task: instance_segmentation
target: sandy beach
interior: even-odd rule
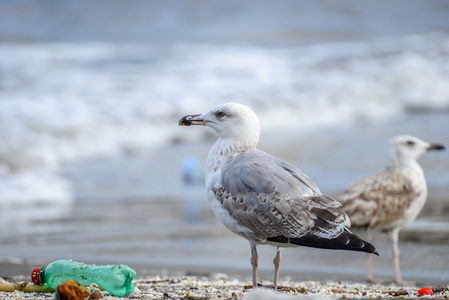
[[[193,232],[185,232],[181,235],[177,234],[184,223],[172,219],[173,226],[171,230],[166,232],[171,240],[159,239],[160,243],[147,243],[138,247],[142,243],[141,236],[128,237],[127,243],[109,249],[104,245],[116,242],[117,236],[110,236],[108,241],[102,240],[102,247],[95,245],[89,249],[89,238],[78,247],[69,243],[74,249],[54,243],[49,247],[54,247],[53,251],[64,252],[72,258],[82,248],[84,258],[90,251],[91,259],[83,262],[100,264],[125,262],[138,272],[134,284],[137,290],[126,298],[133,299],[276,299],[270,290],[259,291],[263,296],[251,291],[249,248],[245,241],[231,234],[213,219],[202,225],[197,224],[195,229],[189,227]],[[355,298],[417,298],[417,290],[430,285],[436,292],[432,298],[448,299],[449,265],[449,246],[446,242],[449,230],[431,231],[436,218],[421,218],[413,226],[403,232],[401,243],[403,274],[406,279],[416,281],[416,286],[402,287],[391,283],[393,277],[392,260],[389,242],[382,239],[375,243],[381,256],[374,258],[374,275],[387,279],[384,285],[366,284],[364,280],[364,255],[348,252],[319,250],[307,248],[287,249],[283,251],[283,263],[281,267],[279,296]],[[10,258],[0,263],[1,276],[5,281],[17,283],[30,282],[29,272],[36,266],[44,266],[52,260],[31,258]],[[259,275],[261,284],[268,288],[272,283],[272,257],[275,251],[270,247],[260,247],[259,252],[260,258]],[[13,293],[0,292],[1,299],[54,299],[54,294],[23,293],[18,291]],[[37,251],[45,251],[46,247],[36,244]],[[102,220],[106,227],[113,223]],[[164,254],[165,249],[170,249],[169,255]],[[23,256],[18,248],[17,256]],[[178,245],[171,250],[170,245]],[[130,247],[134,247],[133,252],[129,252]],[[188,242],[185,235],[190,235]],[[101,253],[94,254],[101,248]]]
[[[273,292],[270,282],[262,282],[259,288],[255,290],[251,289],[251,281],[243,281],[239,278],[220,273],[206,276],[161,275],[143,278],[133,281],[135,288],[134,292],[123,298],[112,297],[103,291],[104,299],[260,299],[303,299],[308,298],[312,299],[323,298],[330,299],[334,298],[343,299],[378,298],[415,299],[422,296],[418,292],[422,287],[411,286],[407,287],[390,284],[371,284],[352,282],[318,281],[311,280],[299,282],[290,280],[282,280],[277,292]],[[0,291],[0,298],[5,299],[54,299],[54,293],[29,293],[18,291],[8,293]],[[425,298],[440,299],[447,299],[449,295],[449,286],[431,286],[434,295],[425,295]],[[21,282],[22,277],[18,276],[10,279],[14,282]],[[99,291],[98,287],[88,286],[90,292]]]

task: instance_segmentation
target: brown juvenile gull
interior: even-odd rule
[[[186,116],[179,121],[180,126],[205,125],[216,131],[218,139],[210,151],[207,159],[206,182],[207,195],[212,209],[217,217],[228,229],[249,241],[251,249],[251,262],[253,270],[253,287],[257,287],[257,276],[258,258],[256,246],[260,244],[267,244],[277,247],[276,255],[273,262],[275,267],[274,286],[276,290],[281,259],[280,247],[288,247],[305,246],[318,248],[360,251],[377,254],[375,248],[349,231],[350,223],[348,216],[341,210],[341,203],[321,193],[313,181],[294,165],[256,149],[260,132],[259,120],[256,115],[249,107],[235,103],[224,103],[206,113]]]
[[[415,219],[423,207],[427,197],[427,186],[423,171],[417,160],[421,155],[430,150],[442,150],[445,146],[438,144],[431,144],[412,136],[400,135],[389,140],[388,163],[386,171],[360,179],[348,187],[338,199],[343,205],[343,209],[349,216],[354,229],[367,230],[370,237],[372,232],[383,232],[388,234],[393,244],[393,252],[395,275],[395,282],[402,285],[409,284],[402,279],[400,270],[398,240],[399,231]],[[372,276],[371,257],[367,256],[367,281],[372,282],[379,282]]]

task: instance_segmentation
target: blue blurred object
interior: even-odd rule
[[[198,159],[194,157],[189,157],[184,161],[183,168],[183,175],[184,183],[189,185],[193,185],[195,182],[195,173],[198,167],[199,163],[198,164]]]

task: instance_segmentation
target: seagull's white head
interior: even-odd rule
[[[442,150],[446,148],[443,145],[430,143],[409,135],[401,135],[391,138],[388,143],[389,149],[388,153],[389,157],[389,162],[390,166],[407,166],[414,163],[421,155],[428,151],[433,150]]]
[[[179,122],[179,126],[204,125],[210,127],[217,133],[220,139],[227,139],[239,144],[245,148],[255,148],[258,142],[260,134],[260,126],[258,117],[250,108],[244,105],[236,103],[225,103],[217,106],[204,114],[192,115],[188,115],[182,118]]]

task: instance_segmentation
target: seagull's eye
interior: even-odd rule
[[[415,142],[413,141],[408,141],[406,142],[407,146],[414,146],[415,144]]]
[[[225,116],[226,114],[222,111],[218,111],[217,113],[216,111],[216,116],[217,118],[221,118]]]

